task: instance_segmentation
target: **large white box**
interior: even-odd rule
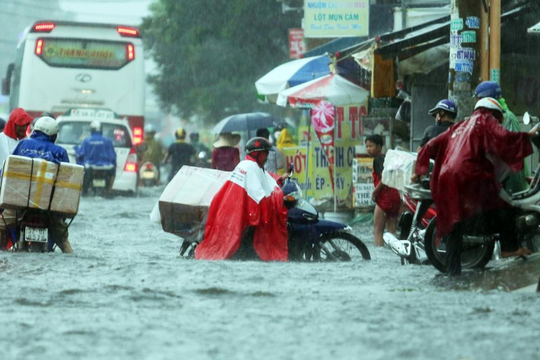
[[[61,163],[58,172],[54,186],[50,209],[51,211],[60,213],[67,217],[71,217],[77,214],[80,201],[84,174],[84,167],[79,165],[68,163]]]

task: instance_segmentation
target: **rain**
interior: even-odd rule
[[[123,40],[133,45],[117,56],[97,63],[67,66],[47,43],[47,33],[37,35],[45,40],[40,66],[68,70],[71,84],[64,94],[60,80],[32,81],[41,102],[54,102],[48,109],[35,107],[38,101],[24,99],[24,89],[15,97],[14,79],[26,80],[14,67],[10,94],[0,95],[0,117],[7,120],[17,100],[34,118],[50,111],[60,127],[56,143],[66,148],[71,161],[75,162],[77,140],[67,140],[76,130],[76,118],[99,117],[114,143],[119,163],[111,195],[98,189],[82,196],[68,233],[74,253],[0,251],[0,359],[331,359],[538,359],[540,316],[537,310],[540,255],[533,206],[517,221],[529,232],[520,245],[533,249],[531,255],[503,257],[497,240],[483,269],[464,268],[461,276],[447,276],[423,258],[426,249],[409,257],[398,255],[404,240],[429,233],[429,224],[412,230],[401,223],[395,237],[375,247],[372,160],[366,146],[366,136],[381,135],[387,159],[399,158],[391,169],[386,161],[383,181],[400,190],[404,200],[414,166],[401,160],[416,155],[425,129],[435,121],[428,113],[440,99],[453,99],[458,104],[457,117],[461,122],[474,111],[473,92],[483,71],[477,61],[481,50],[451,37],[477,26],[474,14],[459,25],[451,15],[458,0],[347,1],[253,0],[1,0],[0,78],[7,77],[10,64],[17,63],[17,47],[29,25],[57,23],[54,31],[62,31],[62,22],[112,23],[114,32],[141,31],[134,37],[122,37],[97,50],[107,51]],[[186,142],[196,144],[190,134],[197,132],[203,148],[196,148],[194,165],[210,169],[213,146],[219,133],[232,131],[240,158],[246,156],[245,143],[263,126],[276,146],[282,128],[290,131],[295,146],[281,152],[284,168],[293,163],[292,177],[304,198],[316,208],[320,219],[339,222],[368,248],[371,260],[347,256],[344,261],[303,257],[306,261],[198,260],[180,251],[185,239],[195,240],[170,224],[185,215],[160,211],[160,200],[185,205],[187,199],[168,199],[175,190],[168,181],[172,164],[144,164],[149,125],[166,153],[181,127],[186,135]],[[540,37],[533,28],[540,20],[540,7],[521,0],[502,0],[500,66],[497,70],[504,98],[519,122],[519,130],[527,132],[538,122],[537,79],[532,57]],[[538,149],[525,160],[531,187],[538,186]],[[136,64],[139,76],[111,83],[115,72]],[[311,56],[319,62],[301,75],[283,77],[292,61],[295,73],[308,64]],[[194,194],[218,190],[202,181],[186,191]],[[252,116],[261,121],[249,128],[228,121]],[[295,43],[292,30],[302,30],[303,41]],[[154,167],[160,170],[160,183],[155,183]],[[514,204],[526,205],[528,193]],[[464,242],[481,237],[468,233]],[[195,171],[185,167],[177,176]],[[93,49],[91,40],[80,49]],[[153,173],[145,182],[144,169]]]

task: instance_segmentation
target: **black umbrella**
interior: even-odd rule
[[[255,112],[253,113],[237,114],[227,117],[214,126],[212,132],[217,134],[233,132],[242,132],[256,130],[262,128],[275,127],[278,121],[273,115],[261,112]]]

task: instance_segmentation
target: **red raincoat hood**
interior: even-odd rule
[[[26,111],[21,108],[14,109],[9,118],[3,131],[7,136],[13,139],[17,139],[15,129],[15,125],[27,125],[31,123],[33,119]]]

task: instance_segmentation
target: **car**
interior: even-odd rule
[[[100,122],[103,135],[112,141],[117,157],[117,163],[116,174],[112,190],[130,195],[137,195],[138,185],[138,166],[137,149],[134,144],[132,131],[126,118],[120,118],[114,111],[99,109],[88,109],[72,109],[68,111],[63,115],[58,116],[57,121],[59,130],[56,143],[66,149],[71,163],[76,163],[75,147],[81,144],[90,134],[90,123],[96,120]]]

